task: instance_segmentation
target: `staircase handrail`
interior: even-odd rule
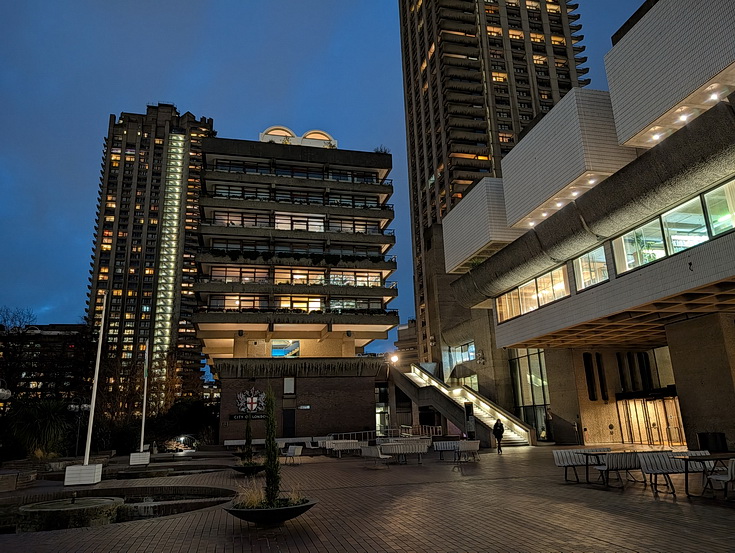
[[[486,411],[495,412],[495,418],[502,418],[496,414],[501,414],[506,421],[508,429],[525,438],[531,446],[536,444],[536,432],[534,428],[516,417],[516,416],[470,388],[463,386],[451,389],[443,382],[418,365],[411,363],[411,371],[441,391],[451,399],[458,403],[458,395],[467,399],[474,405]]]

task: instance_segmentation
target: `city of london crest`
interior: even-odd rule
[[[251,390],[246,390],[237,394],[236,403],[239,412],[244,413],[253,414],[263,412],[265,411],[265,401],[266,393],[251,387]]]

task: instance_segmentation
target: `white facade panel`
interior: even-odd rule
[[[542,308],[497,326],[497,347],[505,347],[576,325],[618,313],[724,279],[732,277],[735,272],[735,233],[730,233],[626,274],[621,275],[606,283],[577,293],[554,304]]]
[[[686,123],[679,120],[679,114],[695,115],[718,101],[710,98],[713,92],[723,96],[733,89],[735,82],[735,2],[731,0],[710,0],[693,3],[689,0],[660,0],[620,40],[604,58],[619,142],[630,146],[651,147],[659,140]]]
[[[617,171],[635,158],[635,150],[618,145],[610,100],[608,92],[574,88],[502,159],[503,182],[509,227],[528,228],[565,205],[604,178]]]
[[[467,262],[492,244],[506,244],[518,238],[524,232],[507,228],[503,192],[503,184],[501,179],[493,178],[485,178],[469,191],[462,201],[444,217],[442,224],[446,272],[456,272],[461,265]]]

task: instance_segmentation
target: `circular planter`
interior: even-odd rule
[[[307,511],[317,503],[317,500],[307,500],[307,502],[296,505],[270,508],[227,508],[225,509],[229,514],[246,521],[262,526],[268,526],[277,525],[301,515]]]
[[[254,476],[261,471],[265,470],[265,465],[245,465],[243,466],[232,466],[231,468],[244,475],[250,478]]]
[[[21,521],[18,525],[18,532],[32,532],[105,525],[115,522],[118,510],[123,504],[124,500],[120,497],[84,497],[73,500],[68,499],[49,501],[20,506]]]

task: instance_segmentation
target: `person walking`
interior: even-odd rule
[[[493,428],[492,432],[496,440],[497,446],[497,453],[502,455],[502,451],[501,442],[503,437],[504,431],[504,427],[500,419],[498,419],[495,424]]]

